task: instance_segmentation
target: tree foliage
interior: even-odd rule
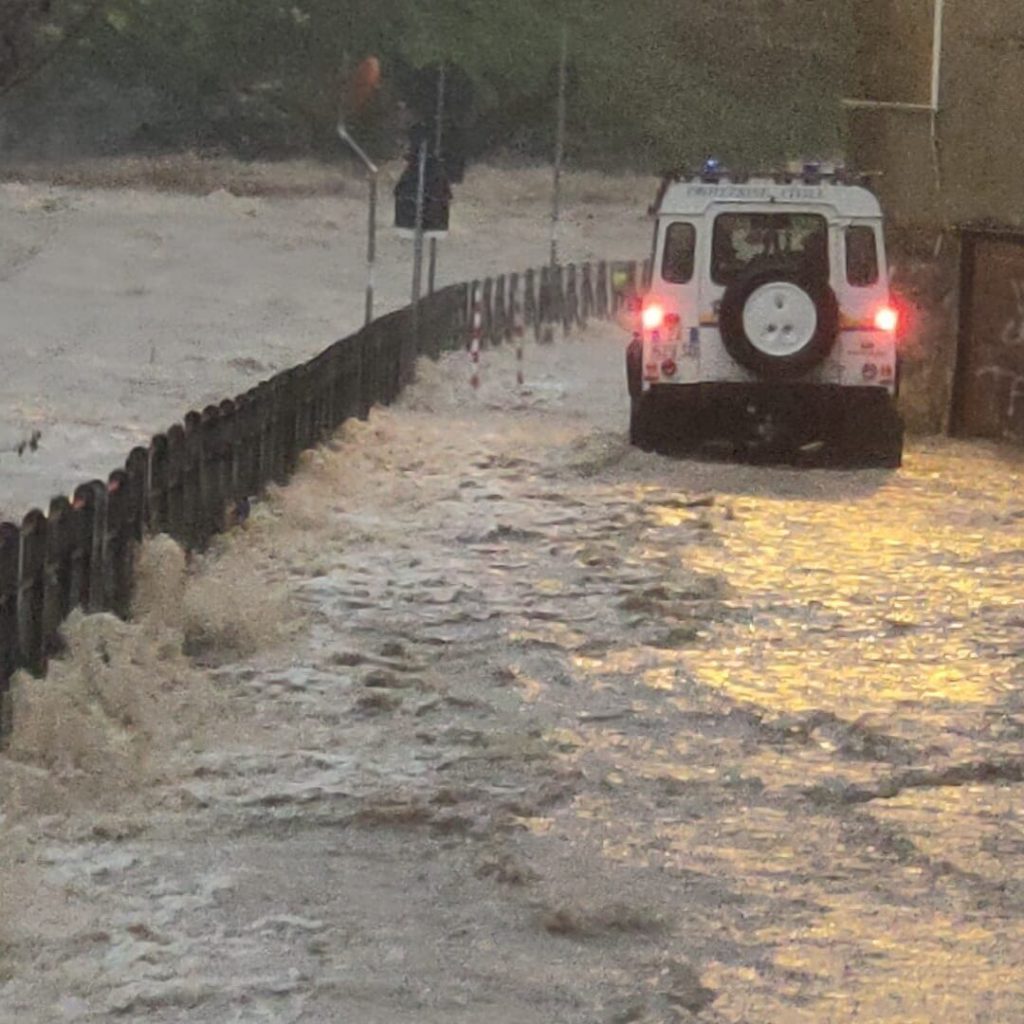
[[[29,80],[80,37],[103,4],[101,0],[0,0],[0,95]]]
[[[571,55],[569,156],[583,162],[655,167],[697,159],[708,151],[746,163],[835,148],[838,136],[838,99],[848,61],[845,5],[817,4],[814,20],[806,18],[807,0],[652,0],[628,6],[617,0],[260,0],[97,0],[102,9],[62,62],[47,75],[46,89],[56,94],[72,80],[99,80],[119,89],[140,89],[157,98],[158,116],[140,125],[134,143],[158,146],[215,146],[250,156],[337,150],[334,127],[352,70],[369,53],[381,58],[384,88],[370,107],[354,114],[359,132],[381,156],[400,143],[399,104],[421,119],[433,108],[434,69],[442,61],[453,70],[450,100],[474,153],[506,149],[533,157],[550,154],[560,27],[569,26]],[[0,0],[0,10],[60,6],[60,0]],[[29,26],[35,45],[50,23],[45,17]],[[91,0],[63,0],[67,10],[88,8]]]

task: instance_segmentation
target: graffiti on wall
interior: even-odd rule
[[[998,437],[1009,440],[1024,440],[1024,375],[1000,366],[990,365],[975,370],[974,378],[979,390],[985,395],[986,415],[989,421],[999,423]]]
[[[979,232],[968,233],[963,250],[965,269],[964,281],[970,293],[961,296],[960,352],[954,421],[958,432],[966,435],[1024,442],[1024,236]]]
[[[1015,308],[1013,313],[1006,321],[1000,336],[1002,344],[1009,346],[1024,346],[1024,280],[1012,279],[1008,282],[1012,295]]]

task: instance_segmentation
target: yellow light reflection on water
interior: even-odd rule
[[[694,548],[693,561],[698,570],[723,574],[731,594],[729,605],[739,613],[752,613],[745,624],[724,623],[717,628],[712,642],[691,653],[686,664],[702,683],[718,687],[736,697],[783,713],[826,707],[849,714],[890,709],[906,701],[985,703],[1011,686],[1014,664],[1001,651],[1010,638],[1004,620],[1020,600],[1021,581],[1014,555],[1021,550],[1021,530],[963,531],[937,508],[935,497],[913,493],[918,482],[911,476],[895,478],[874,495],[844,504],[794,499],[745,499],[737,503],[736,521],[720,524],[725,549]],[[985,633],[995,649],[990,656],[977,639]]]
[[[575,800],[558,828],[583,827],[597,834],[604,857],[622,866],[654,868],[667,892],[678,878],[683,889],[720,886],[729,897],[701,929],[757,960],[703,963],[702,980],[716,990],[715,1019],[732,1022],[784,1021],[788,1024],[967,1024],[1024,1021],[1024,926],[1019,909],[1024,832],[1017,788],[996,785],[886,791],[887,799],[843,802],[852,786],[870,790],[913,766],[1021,751],[1010,727],[1004,743],[991,721],[1024,677],[1024,515],[1011,515],[1022,478],[998,459],[973,456],[958,466],[958,448],[911,457],[905,470],[837,500],[849,478],[821,476],[820,494],[809,498],[803,481],[759,494],[730,499],[735,515],[715,518],[712,541],[673,547],[659,539],[698,516],[651,488],[638,495],[653,533],[640,537],[623,560],[667,577],[694,573],[723,578],[716,611],[695,596],[692,617],[703,627],[677,646],[624,641],[599,654],[576,653],[573,670],[595,690],[617,689],[629,712],[621,728],[590,724],[561,739],[561,756],[599,780],[598,792]],[[630,629],[652,629],[687,603],[680,580],[646,580],[644,598],[630,605]]]

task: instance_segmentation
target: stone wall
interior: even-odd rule
[[[904,327],[901,345],[902,365],[899,405],[909,431],[917,433],[934,433],[947,430],[955,364],[959,306],[958,297],[960,243],[956,232],[890,226],[887,237],[890,264],[893,272],[893,290],[901,309]]]

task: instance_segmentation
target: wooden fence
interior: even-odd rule
[[[11,675],[20,668],[42,676],[49,658],[59,649],[59,628],[72,609],[130,615],[136,549],[147,535],[168,534],[189,551],[200,550],[230,522],[229,512],[262,493],[269,483],[285,485],[295,470],[300,453],[319,444],[350,417],[366,418],[374,404],[389,405],[413,378],[418,357],[434,358],[467,345],[472,308],[479,302],[483,308],[483,346],[496,346],[512,338],[516,309],[540,339],[546,325],[561,324],[565,333],[592,318],[610,318],[647,274],[635,261],[550,267],[451,286],[423,298],[416,311],[411,306],[383,316],[307,361],[233,398],[187,413],[182,422],[153,437],[147,447],[136,447],[107,479],[84,482],[69,497],[54,497],[47,512],[31,509],[19,524],[0,522],[0,737],[10,728],[7,695]]]

